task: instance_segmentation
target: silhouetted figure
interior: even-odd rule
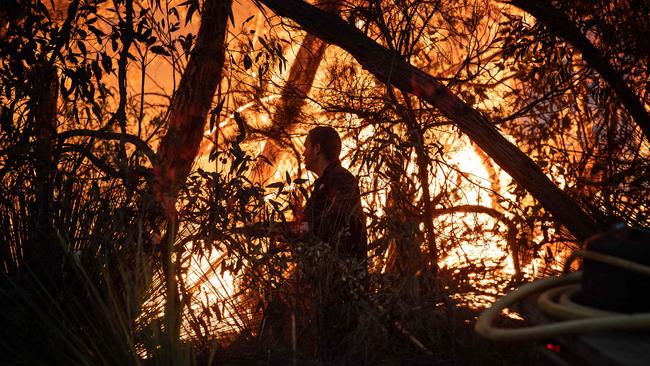
[[[309,131],[305,141],[303,154],[306,169],[318,175],[303,213],[302,226],[306,232],[303,238],[306,247],[303,256],[303,270],[314,301],[319,356],[326,362],[335,360],[341,364],[339,357],[349,354],[350,334],[356,326],[360,311],[357,297],[366,288],[367,255],[366,232],[357,180],[349,171],[342,167],[339,158],[341,150],[341,141],[337,132],[331,127],[317,127]]]
[[[350,259],[362,262],[366,262],[366,232],[361,205],[359,188],[356,178],[346,169],[342,167],[339,158],[341,147],[341,141],[337,132],[332,127],[316,127],[310,131],[305,141],[304,157],[306,169],[315,173],[318,177],[314,183],[312,192],[305,207],[303,219],[308,225],[308,232],[328,244],[334,251],[345,259]]]

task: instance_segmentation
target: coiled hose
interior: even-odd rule
[[[475,327],[477,333],[489,339],[501,341],[545,339],[560,336],[609,331],[633,331],[650,330],[650,313],[627,314],[604,311],[577,304],[570,300],[570,295],[579,289],[579,283],[582,277],[582,272],[576,272],[554,277],[544,278],[521,286],[499,299],[480,315]],[[492,326],[492,321],[505,309],[527,297],[540,292],[537,303],[540,309],[549,315],[566,320],[560,322],[523,328],[496,328]],[[645,275],[650,276],[650,267],[620,258],[591,251],[577,251],[567,260],[567,267],[575,258],[580,257],[601,262]],[[559,297],[559,301],[553,300]]]

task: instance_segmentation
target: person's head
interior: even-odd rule
[[[325,126],[319,126],[310,130],[305,140],[303,157],[305,162],[306,169],[315,173],[320,176],[327,165],[332,162],[338,160],[341,150],[341,140],[337,132],[333,128]]]

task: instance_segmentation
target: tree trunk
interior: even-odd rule
[[[31,84],[30,109],[28,118],[33,124],[36,141],[34,155],[36,213],[33,232],[23,251],[24,263],[31,264],[31,268],[42,281],[49,281],[48,286],[55,283],[55,274],[59,272],[55,268],[62,263],[64,252],[53,225],[54,179],[57,171],[58,159],[54,153],[53,139],[57,136],[57,121],[56,116],[59,91],[59,82],[55,63],[60,54],[60,50],[69,42],[73,24],[76,19],[80,0],[73,0],[68,7],[66,18],[58,32],[50,44],[49,52],[45,52],[43,58],[36,63],[32,77]]]
[[[283,144],[290,144],[290,134],[297,123],[297,119],[306,101],[306,97],[310,91],[316,74],[328,44],[317,37],[308,33],[305,37],[301,46],[291,67],[287,81],[281,92],[281,97],[277,105],[276,112],[272,118],[271,137],[266,142],[262,154],[268,161],[259,160],[255,167],[256,180],[262,183],[266,182],[276,170],[276,164],[281,160],[285,153]],[[319,7],[327,12],[334,12],[339,8],[341,0],[322,2]]]
[[[407,93],[413,94],[432,104],[445,116],[451,120],[521,185],[526,189],[562,224],[580,241],[598,232],[596,224],[572,199],[555,185],[531,159],[509,141],[483,116],[456,96],[436,79],[402,60],[335,15],[328,14],[302,1],[296,0],[260,0],[279,15],[292,19],[309,32],[330,43],[334,43],[347,51],[356,58],[359,63],[385,83],[392,85]]]
[[[154,167],[153,193],[158,203],[162,207],[167,223],[166,235],[161,243],[163,269],[165,273],[166,292],[165,315],[167,338],[170,355],[179,355],[179,331],[182,309],[178,290],[176,264],[183,254],[178,252],[176,259],[172,258],[173,249],[177,228],[175,203],[179,191],[190,172],[193,163],[198,153],[206,122],[206,118],[216,90],[221,81],[221,74],[225,56],[225,43],[226,31],[232,0],[206,0],[203,7],[201,23],[196,42],[171,104],[168,130],[161,142],[157,152],[157,157]]]
[[[35,87],[35,94],[30,111],[34,124],[34,130],[37,143],[34,148],[35,193],[36,213],[31,241],[25,244],[23,261],[44,281],[53,279],[58,274],[54,269],[62,262],[63,252],[55,233],[53,225],[53,214],[54,186],[53,182],[58,162],[54,155],[53,140],[57,133],[56,116],[59,85],[55,68],[44,64],[35,75],[35,80],[41,80],[40,87]]]
[[[650,115],[644,106],[642,101],[626,83],[621,74],[617,72],[610,63],[584,34],[580,30],[568,16],[544,0],[513,0],[509,3],[529,13],[546,26],[553,34],[566,40],[581,53],[584,60],[589,66],[599,73],[604,80],[609,84],[644,134],[646,139],[650,141]]]
[[[175,203],[178,192],[188,176],[199,149],[209,110],[217,87],[221,81],[222,67],[224,63],[226,29],[232,0],[205,0],[201,23],[196,42],[170,107],[169,125],[167,133],[163,138],[157,151],[157,161],[155,165],[153,191],[158,201],[170,217],[175,216]]]

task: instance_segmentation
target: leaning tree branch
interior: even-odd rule
[[[434,106],[446,117],[455,122],[458,127],[521,185],[527,190],[562,224],[580,241],[598,232],[597,225],[566,193],[559,189],[529,157],[505,138],[489,120],[458,97],[436,79],[401,59],[396,55],[366,36],[362,32],[339,17],[322,11],[311,5],[299,0],[258,0],[263,4],[270,8],[278,15],[292,19],[307,31],[318,36],[327,42],[335,44],[348,52],[365,68],[386,84],[392,85],[407,93],[415,95]]]

